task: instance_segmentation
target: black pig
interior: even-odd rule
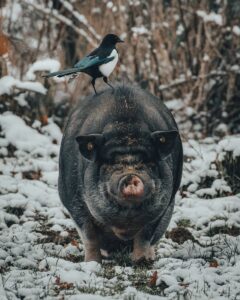
[[[101,253],[108,251],[108,253],[130,245],[132,249],[132,259],[135,263],[143,259],[154,260],[154,246],[164,233],[170,221],[174,206],[174,198],[180,184],[182,172],[182,145],[176,124],[170,112],[160,100],[148,93],[140,89],[127,86],[116,86],[114,92],[108,90],[99,95],[89,97],[79,103],[70,115],[63,138],[60,153],[59,193],[62,201],[76,224],[85,248],[85,261],[101,261]]]

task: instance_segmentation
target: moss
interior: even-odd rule
[[[240,234],[240,228],[233,226],[231,228],[226,226],[220,226],[222,227],[218,227],[210,228],[210,229],[207,234],[207,235],[211,237],[218,234],[227,234],[233,236],[239,236]]]
[[[178,227],[174,228],[170,231],[166,232],[166,238],[170,238],[173,241],[179,244],[183,244],[184,242],[188,240],[195,241],[194,237],[192,235],[189,230],[183,227]]]
[[[178,221],[177,224],[178,227],[186,227],[184,228],[188,227],[191,227],[191,221],[188,219],[182,219]]]

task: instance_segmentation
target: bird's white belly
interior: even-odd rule
[[[111,61],[105,64],[102,64],[100,67],[99,65],[99,69],[103,76],[107,77],[111,74],[115,67],[118,61],[118,54],[116,50],[117,49],[114,49],[109,56],[110,57],[114,56],[114,59]]]

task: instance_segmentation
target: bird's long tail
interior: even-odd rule
[[[47,78],[56,76],[58,77],[62,77],[68,75],[74,74],[81,71],[81,68],[70,68],[72,69],[68,69],[61,71],[50,73],[46,75],[43,76]]]

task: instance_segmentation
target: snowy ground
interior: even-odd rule
[[[222,175],[223,167],[222,163],[229,153],[233,153],[233,158],[240,156],[239,137],[232,137],[216,143],[210,138],[200,143],[190,140],[184,144],[185,158],[184,174],[181,192],[177,195],[175,211],[168,232],[158,245],[156,262],[151,266],[132,267],[127,255],[117,257],[111,261],[104,261],[102,266],[96,263],[83,263],[83,249],[73,224],[60,202],[57,191],[58,161],[59,143],[62,135],[59,129],[53,122],[42,128],[36,121],[33,129],[26,125],[20,118],[9,113],[0,116],[0,266],[0,299],[69,299],[73,300],[84,299],[121,299],[125,300],[162,299],[240,299],[240,195],[235,195]]]

